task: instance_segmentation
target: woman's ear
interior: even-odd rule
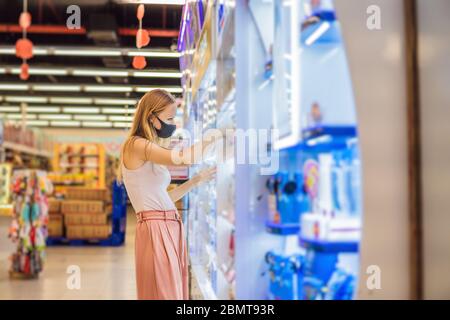
[[[154,128],[159,129],[161,128],[161,124],[158,120],[155,115],[151,114],[153,115],[150,115],[150,120],[149,120],[151,124],[152,124]]]

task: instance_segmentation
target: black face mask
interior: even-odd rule
[[[168,124],[160,119],[159,117],[155,115],[155,116],[159,121],[161,125],[161,128],[159,129],[155,128],[158,137],[163,138],[167,138],[171,137],[176,129],[176,125],[170,124]]]

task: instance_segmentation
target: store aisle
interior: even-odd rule
[[[131,299],[135,299],[134,249],[135,219],[134,212],[130,210],[127,216],[127,228],[125,245],[121,247],[67,247],[69,246],[47,248],[47,257],[44,271],[37,280],[10,280],[8,273],[9,264],[8,257],[15,248],[7,238],[7,234],[10,218],[6,217],[0,217],[0,275],[0,299]],[[81,275],[81,288],[77,290],[68,289],[66,283],[69,276],[66,271],[70,265],[76,265],[80,267]]]

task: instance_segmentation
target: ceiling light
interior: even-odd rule
[[[93,100],[92,98],[79,98],[71,97],[73,98],[55,97],[50,97],[50,102],[53,103],[61,103],[66,104],[64,103],[73,104],[92,104]]]
[[[27,125],[32,126],[48,126],[49,124],[49,122],[44,120],[27,120],[26,123]]]
[[[75,56],[121,56],[121,52],[119,51],[108,50],[94,49],[74,49],[58,48],[60,49],[55,49],[52,51],[54,55]]]
[[[2,97],[8,102],[18,102],[20,103],[25,102],[33,103],[31,102],[42,103],[48,102],[46,97],[41,97],[23,96],[4,96],[6,97]]]
[[[64,107],[63,110],[64,113],[77,113],[92,114],[96,114],[100,112],[100,110],[99,108],[91,107]]]
[[[96,68],[91,69],[87,68],[76,69],[72,68],[58,68],[30,67],[29,72],[30,75],[47,75],[64,76],[68,75],[79,76],[86,76],[121,77],[140,77],[163,78],[181,78],[181,73],[176,71],[168,70],[140,71],[138,71],[131,69],[120,70],[114,69],[101,68],[96,69]],[[0,67],[0,74],[13,74],[18,75],[21,71],[20,67],[16,66],[7,66],[3,67]]]
[[[84,127],[112,127],[112,123],[110,122],[83,122],[82,125]]]
[[[64,46],[57,47],[47,46],[37,46],[33,48],[33,55],[46,55],[69,56],[97,56],[101,57],[108,56],[132,56],[139,55],[148,57],[163,58],[179,58],[180,54],[177,52],[144,49],[138,50],[131,48],[113,48],[115,47],[106,48],[86,47],[80,46],[76,47]],[[15,49],[14,45],[2,45],[0,48],[0,55],[15,55]]]
[[[33,91],[61,91],[80,92],[81,90],[81,86],[79,85],[33,85],[32,87]]]
[[[80,122],[78,121],[51,121],[51,126],[60,127],[78,127],[80,126]]]
[[[84,87],[84,91],[89,92],[131,92],[133,91],[133,87],[129,86],[108,86],[94,85],[90,86],[90,85]]]
[[[30,67],[29,70],[29,74],[32,75],[67,75],[68,73],[69,72],[65,69],[57,68],[48,68]],[[13,67],[9,69],[12,74],[20,74],[22,70],[18,67]],[[2,70],[2,73],[6,73],[6,68],[4,72]]]
[[[112,121],[122,121],[120,122],[130,121],[130,123],[133,119],[133,116],[109,116],[109,120]]]
[[[147,92],[156,89],[162,89],[174,93],[182,93],[183,89],[177,86],[171,87],[140,86],[120,85],[92,85],[70,84],[32,84],[10,83],[0,83],[0,90],[7,91],[11,90],[18,91],[25,91],[29,90],[38,91],[70,92],[119,92]]]
[[[183,91],[181,87],[135,87],[135,92],[147,92],[152,90],[159,89],[165,90],[172,93],[179,93],[183,92]]]
[[[28,88],[30,87],[26,84],[7,84],[4,83],[0,84],[0,90],[15,90],[22,91],[30,89]]]
[[[107,119],[106,115],[75,115],[74,118],[76,120],[93,121],[103,121],[107,120]]]
[[[179,58],[181,53],[177,52],[165,51],[152,51],[134,50],[128,50],[126,52],[128,56],[135,56],[154,57],[174,58]]]
[[[112,105],[110,104],[117,105],[134,105],[136,104],[138,100],[132,99],[120,99],[102,98],[95,98],[94,100],[95,104],[101,104]]]
[[[129,71],[103,70],[98,69],[100,70],[91,69],[93,70],[88,69],[82,70],[84,69],[76,69],[72,71],[72,75],[77,76],[94,76],[115,77],[126,77],[129,75]]]
[[[0,112],[20,112],[20,109],[22,109],[18,106],[0,106]]]
[[[172,72],[152,71],[135,71],[131,74],[135,77],[147,77],[166,78],[181,78],[181,73],[179,72]]]
[[[119,128],[127,128],[131,127],[131,123],[129,122],[114,122],[113,125],[114,127]]]
[[[24,118],[25,115],[25,119],[31,119],[33,120],[37,118],[36,115],[32,114],[28,114],[24,115],[20,114],[7,114],[6,117],[8,119],[20,120]]]
[[[60,108],[59,107],[43,106],[27,106],[26,111],[27,109],[27,112],[46,113],[58,113],[60,112]]]
[[[71,120],[72,116],[71,115],[57,114],[51,114],[47,115],[44,114],[40,115],[39,114],[39,119],[46,120]]]
[[[102,108],[102,113],[113,114],[132,114],[135,112],[135,108]]]

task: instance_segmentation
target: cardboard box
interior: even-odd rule
[[[90,214],[92,213],[66,213],[64,221],[66,226],[75,225],[103,225],[107,223],[108,221],[108,214],[106,213]]]
[[[53,199],[49,199],[48,203],[49,213],[60,213],[61,201],[62,200],[55,199],[51,198]]]
[[[109,237],[111,233],[111,224],[105,225],[74,225],[66,227],[66,237],[69,239],[104,239]]]
[[[49,236],[54,237],[59,237],[63,236],[63,216],[60,214],[50,214],[49,217],[48,228],[48,232]]]
[[[66,198],[69,200],[97,200],[102,201],[107,200],[107,189],[89,188],[71,187],[66,189]]]
[[[103,213],[104,211],[104,205],[103,201],[94,201],[72,200],[64,200],[61,205],[61,209],[62,213],[66,214],[75,213]]]

